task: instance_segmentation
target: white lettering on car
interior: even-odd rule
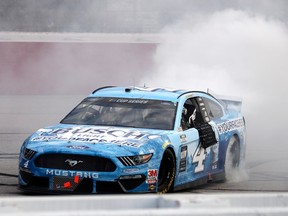
[[[239,129],[244,127],[245,125],[243,118],[237,118],[239,119],[235,119],[224,122],[220,124],[217,124],[218,130],[219,130],[219,134],[221,134],[232,131],[236,129]]]
[[[123,130],[112,128],[104,128],[82,127],[84,128],[78,127],[73,128],[59,128],[52,130],[45,130],[41,129],[37,132],[42,132],[36,137],[32,138],[32,141],[39,141],[62,140],[69,141],[88,142],[93,144],[100,143],[109,143],[128,146],[133,147],[139,147],[144,143],[139,141],[144,138],[148,139],[152,139],[160,137],[159,135],[155,135],[132,130]]]
[[[88,172],[72,171],[62,170],[50,169],[46,169],[46,175],[55,176],[59,176],[70,177],[79,176],[81,179],[82,177],[87,178],[98,179],[99,177],[99,173],[92,172]]]

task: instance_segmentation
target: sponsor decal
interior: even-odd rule
[[[186,136],[187,135],[183,134],[181,136],[180,134],[180,139],[182,143],[187,142]]]
[[[85,150],[90,148],[86,146],[70,145],[68,145],[70,146],[67,146],[67,148],[78,150]]]
[[[219,142],[216,143],[218,144],[216,144],[212,146],[211,145],[212,161],[212,170],[216,169],[218,168],[218,164],[219,148]]]
[[[180,157],[180,163],[179,172],[182,172],[186,170],[186,165],[187,161],[186,163],[187,153],[188,149],[186,145],[185,146],[181,146]]]
[[[128,174],[135,173],[140,171],[140,169],[136,168],[132,168],[128,169],[124,169],[123,172]]]
[[[149,169],[148,171],[147,180],[146,178],[146,183],[150,185],[152,184],[156,184],[158,180],[158,170],[156,169]]]
[[[130,103],[137,104],[146,104],[150,101],[149,100],[137,99],[131,99],[119,98],[121,99],[115,98],[116,99],[112,98],[108,101],[110,102],[121,103],[127,103],[132,104]]]
[[[137,131],[123,130],[108,128],[100,128],[86,127],[80,128],[76,127],[74,128],[61,128],[53,130],[47,133],[47,134],[52,135],[86,135],[82,137],[88,137],[98,135],[103,135],[110,136],[116,138],[121,138],[134,139],[138,140],[142,138],[147,135],[147,134]]]
[[[115,144],[128,146],[133,147],[139,147],[144,143],[139,141],[144,138],[149,139],[154,139],[160,137],[159,135],[155,135],[151,134],[143,133],[139,131],[124,130],[109,128],[84,127],[75,127],[73,128],[60,128],[52,130],[47,130],[41,129],[37,132],[41,132],[38,136],[33,138],[32,141],[36,141],[63,140],[67,141],[88,142],[93,144],[100,143],[111,143]],[[70,148],[78,148],[71,145]]]
[[[84,172],[76,171],[64,170],[50,169],[46,169],[46,175],[53,176],[71,177],[79,176],[81,178],[85,178],[98,179],[99,177],[99,173],[93,172]]]
[[[153,192],[156,191],[156,185],[154,184],[150,184],[148,187],[149,191]]]
[[[230,120],[217,125],[219,132],[219,134],[221,134],[232,131],[236,129],[238,129],[244,127],[244,123],[243,118],[237,118],[239,119]]]

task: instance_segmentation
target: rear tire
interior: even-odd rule
[[[158,193],[165,193],[173,191],[173,188],[176,170],[175,165],[175,159],[174,155],[171,150],[167,149],[164,153],[161,163],[159,171],[158,180]]]
[[[227,147],[226,151],[225,164],[225,179],[226,181],[230,181],[235,179],[238,172],[239,172],[240,158],[240,146],[239,141],[234,135],[230,140]]]

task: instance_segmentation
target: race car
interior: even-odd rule
[[[160,88],[134,87],[102,87],[94,91],[69,113],[59,124],[40,129],[26,139],[21,147],[19,161],[19,188],[25,191],[55,193],[139,193],[150,192],[163,193],[186,189],[213,181],[225,180],[244,163],[245,155],[245,121],[240,111],[241,101],[228,99],[221,100],[208,93],[200,91],[174,90]]]

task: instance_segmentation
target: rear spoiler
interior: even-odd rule
[[[239,112],[241,112],[242,102],[242,98],[231,96],[218,95],[213,92],[209,89],[207,89],[207,93],[208,93],[216,98],[222,105],[226,110],[233,110]]]

